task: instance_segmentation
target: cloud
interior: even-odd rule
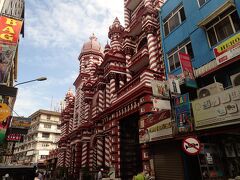
[[[74,43],[82,43],[87,40],[91,33],[95,32],[101,40],[105,41],[107,38],[107,34],[108,28],[112,23],[115,17],[118,16],[123,23],[123,0],[113,0],[115,1],[107,0],[62,0],[51,0],[46,3],[42,3],[42,1],[36,0],[32,0],[28,3],[31,8],[26,8],[26,34],[27,38],[31,39],[31,43],[36,46],[47,47],[56,47],[63,48],[70,47]]]

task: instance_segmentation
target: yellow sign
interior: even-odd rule
[[[4,120],[9,116],[11,115],[11,113],[10,109],[7,104],[3,103],[0,103],[0,122]]]

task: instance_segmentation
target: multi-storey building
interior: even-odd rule
[[[57,143],[60,137],[61,130],[60,129],[60,114],[59,112],[44,110],[38,110],[30,116],[29,116],[32,120],[30,130],[29,128],[28,133],[24,138],[23,142],[20,142],[15,145],[14,155],[15,157],[15,161],[16,161],[20,164],[39,164],[37,165],[43,164],[49,154],[50,151],[57,148]]]
[[[239,147],[240,139],[239,132],[240,126],[239,121],[240,75],[240,10],[240,0],[169,0],[161,7],[160,16],[162,46],[166,70],[167,75],[172,74],[176,75],[180,81],[181,95],[189,93],[193,113],[191,118],[193,125],[193,132],[185,132],[178,136],[172,143],[176,143],[176,148],[180,154],[179,160],[184,166],[174,165],[174,171],[181,172],[181,178],[174,178],[176,179],[223,179],[234,178],[240,175],[240,160]],[[182,139],[190,135],[198,138],[201,144],[201,149],[198,155],[190,156],[185,153],[181,149]],[[184,77],[182,70],[184,65],[181,66],[181,57],[178,52],[184,53],[186,58],[190,57],[193,68],[196,81],[198,87],[190,87],[188,83],[188,79]],[[169,169],[173,169],[173,162],[165,163],[165,168],[160,168],[157,174],[160,178],[164,179],[169,178]],[[161,152],[159,156],[166,157],[170,151],[168,147],[166,152]]]
[[[107,44],[103,50],[95,35],[91,36],[89,41],[85,43],[79,56],[80,66],[80,73],[74,83],[76,90],[74,108],[74,113],[67,114],[64,110],[62,114],[63,121],[67,122],[69,129],[67,135],[62,137],[59,142],[59,166],[64,166],[68,168],[68,172],[76,177],[81,173],[81,169],[87,168],[92,172],[103,166],[106,170],[113,167],[113,173],[115,177],[126,179],[132,179],[133,175],[142,170],[149,170],[153,176],[153,161],[149,155],[150,145],[145,143],[139,143],[139,127],[144,128],[148,122],[145,121],[146,117],[151,116],[157,112],[153,107],[151,81],[165,79],[163,60],[161,55],[160,32],[158,17],[158,11],[163,2],[159,0],[124,0],[124,7],[125,27],[122,26],[117,17],[109,28],[108,36],[111,44]],[[65,127],[65,122],[61,124]]]
[[[17,88],[13,87],[14,83],[17,79],[18,59],[18,50],[19,34],[24,34],[24,27],[23,23],[24,17],[24,0],[0,0],[0,19],[1,23],[0,36],[0,96],[1,110],[10,112],[9,115],[11,114],[16,98],[17,92]],[[4,139],[4,135],[9,123],[9,119],[1,119],[4,123],[4,125],[0,126],[0,133],[1,135],[0,142],[1,149],[5,149],[4,145],[6,144],[2,142]],[[5,154],[4,152],[0,152],[1,156]]]

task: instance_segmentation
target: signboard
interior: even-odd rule
[[[239,55],[240,55],[240,33],[239,33],[235,35],[222,43],[214,48],[214,52],[216,59],[218,65],[223,63]]]
[[[181,94],[180,88],[179,81],[176,76],[175,76],[171,74],[169,74],[168,77],[168,81],[170,92],[174,94]]]
[[[240,86],[237,86],[219,93],[196,100],[192,102],[192,107],[194,116],[195,126],[196,130],[203,129],[211,128],[228,125],[232,124],[236,124],[240,123],[239,119],[240,117]]]
[[[188,54],[180,52],[178,52],[179,60],[181,64],[182,71],[185,81],[186,86],[193,87],[193,88],[197,88],[197,85],[195,79],[192,65],[190,56]]]
[[[0,123],[1,123],[5,120],[7,120],[5,119],[11,115],[11,113],[10,109],[6,103],[0,103]]]
[[[200,143],[198,139],[193,137],[187,137],[189,138],[185,138],[182,143],[182,147],[185,153],[187,153],[189,155],[197,155],[200,151]]]
[[[191,118],[191,110],[189,98],[189,94],[187,93],[182,95],[174,97],[173,99],[174,99],[175,117],[176,122],[178,130],[178,132],[187,132],[191,130],[192,124],[190,120]]]
[[[168,111],[163,111],[155,115],[149,117],[145,117],[145,118],[140,120],[139,139],[140,143],[143,143],[155,141],[162,139],[171,138],[173,133],[172,128],[172,122],[170,116],[170,110],[166,110]]]
[[[7,17],[4,16],[0,16],[0,43],[3,44],[12,44],[16,45],[18,42],[19,36],[22,26],[22,21]]]
[[[169,90],[168,83],[166,81],[152,80],[151,83],[152,88],[153,96],[161,97],[165,97],[168,98],[169,96]]]
[[[11,127],[14,128],[29,129],[29,128],[31,124],[31,118],[19,117],[14,117],[12,118]]]
[[[4,141],[5,137],[6,131],[8,127],[10,119],[10,116],[4,120],[0,122],[0,144]]]
[[[171,108],[170,101],[168,100],[164,100],[157,98],[153,98],[153,107],[159,110],[170,110]]]
[[[13,60],[16,52],[16,45],[11,45],[1,44],[0,42],[0,82],[5,82],[7,77],[7,75],[12,65]]]
[[[21,134],[8,134],[6,138],[7,141],[20,141],[22,136]]]

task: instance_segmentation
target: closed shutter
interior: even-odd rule
[[[184,180],[184,172],[183,163],[181,155],[181,145],[176,143],[174,143],[160,144],[152,146],[153,151],[154,165],[155,174],[156,180]]]

